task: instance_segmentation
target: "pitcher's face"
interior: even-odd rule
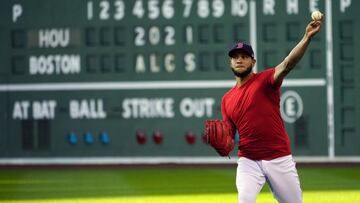
[[[230,58],[231,68],[235,76],[242,78],[246,77],[246,76],[252,72],[252,69],[256,62],[256,60],[251,57],[246,53],[241,51],[240,51],[236,53]]]

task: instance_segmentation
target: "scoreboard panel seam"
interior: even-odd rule
[[[0,85],[0,92],[9,92],[26,91],[30,92],[37,91],[66,91],[89,90],[133,90],[156,89],[197,89],[220,88],[232,88],[235,84],[233,80],[194,80],[192,81],[154,81],[132,82],[94,82],[72,83],[42,83],[20,84],[6,84]],[[283,82],[283,87],[295,87],[318,86],[326,86],[326,80],[321,78],[315,78],[313,79],[288,79]]]

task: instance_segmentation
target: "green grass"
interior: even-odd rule
[[[185,203],[219,202],[224,203],[237,202],[237,195],[235,185],[235,168],[208,168],[202,167],[193,169],[189,168],[168,169],[160,168],[143,169],[139,168],[105,168],[75,169],[71,168],[55,169],[0,169],[0,202],[17,202],[26,203],[30,202],[57,203],[89,202],[130,203],[169,203]],[[304,195],[304,201],[308,203],[320,203],[343,202],[355,203],[360,201],[360,168],[298,168]],[[266,185],[259,196],[257,202],[266,203],[276,203]]]

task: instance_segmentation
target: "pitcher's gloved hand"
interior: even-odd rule
[[[233,149],[235,145],[233,138],[235,133],[235,132],[230,123],[222,121],[223,120],[207,120],[205,121],[204,132],[204,137],[207,143],[211,145],[218,153],[221,156],[229,156],[229,154]]]

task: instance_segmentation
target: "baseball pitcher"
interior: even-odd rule
[[[263,72],[255,73],[252,70],[256,62],[253,50],[251,46],[243,42],[239,42],[234,45],[228,53],[230,60],[231,69],[235,76],[236,81],[236,85],[232,88],[222,97],[221,108],[223,120],[209,120],[205,122],[205,130],[204,134],[207,141],[221,156],[228,156],[235,144],[233,140],[236,129],[240,136],[238,147],[238,162],[236,178],[236,184],[238,192],[238,203],[254,203],[258,194],[267,181],[275,198],[281,203],[303,203],[302,192],[295,164],[292,157],[290,146],[290,142],[280,114],[280,89],[283,80],[286,76],[295,66],[303,56],[312,39],[320,30],[323,18],[321,18],[310,22],[306,27],[304,36],[283,61],[275,67],[267,69]]]

